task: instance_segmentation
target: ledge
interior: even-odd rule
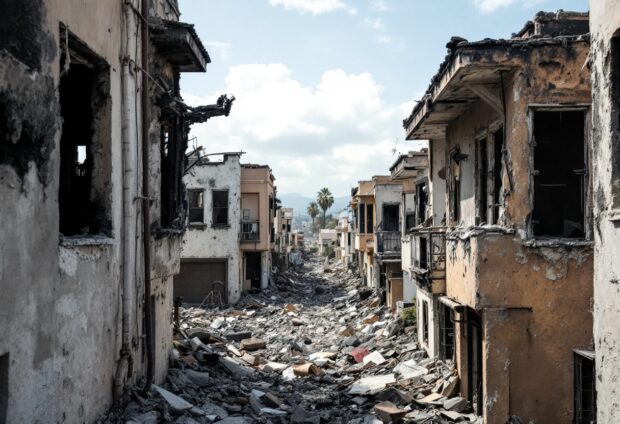
[[[538,239],[531,239],[523,240],[520,242],[522,246],[534,248],[551,247],[565,247],[588,248],[593,248],[594,242],[590,240],[579,239],[569,238],[564,239],[560,238],[543,238]]]
[[[70,248],[85,246],[95,247],[102,246],[110,246],[116,244],[114,239],[104,235],[90,235],[68,236],[63,236],[61,235],[59,239],[59,245],[63,247]]]
[[[201,223],[195,222],[197,223],[189,223],[188,225],[188,229],[203,229],[207,228],[207,224],[205,223]]]

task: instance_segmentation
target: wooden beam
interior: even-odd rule
[[[467,85],[468,90],[469,89],[478,96],[486,103],[503,117],[504,113],[503,103],[501,98],[501,94],[499,90],[499,86],[495,84],[491,85],[473,84],[471,85]]]

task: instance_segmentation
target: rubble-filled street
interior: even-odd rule
[[[468,413],[468,402],[456,395],[458,378],[450,366],[426,357],[416,344],[415,323],[404,321],[382,306],[371,290],[364,288],[356,274],[340,265],[326,265],[314,257],[308,257],[304,266],[293,268],[277,277],[277,285],[257,295],[248,294],[233,308],[180,307],[180,329],[175,336],[175,356],[164,385],[155,387],[149,399],[136,394],[125,410],[112,412],[103,422],[154,423],[158,422],[239,424],[244,423],[375,423],[386,422],[439,423],[476,421],[476,416]]]

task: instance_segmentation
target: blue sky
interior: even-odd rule
[[[587,0],[399,0],[180,0],[181,20],[194,24],[212,59],[207,74],[183,74],[181,83],[184,97],[191,104],[211,102],[221,93],[234,94],[237,98],[230,117],[214,119],[193,129],[193,135],[209,152],[245,150],[244,162],[267,163],[272,167],[280,193],[313,195],[323,186],[329,187],[336,196],[345,195],[356,181],[387,172],[397,153],[420,147],[420,142],[405,141],[401,123],[413,106],[413,101],[420,98],[447,52],[445,46],[453,34],[472,40],[487,38],[508,38],[539,10],[587,10]]]

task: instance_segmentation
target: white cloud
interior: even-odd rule
[[[280,193],[298,192],[313,195],[320,187],[327,186],[338,196],[346,195],[356,181],[377,174],[386,174],[395,157],[392,151],[396,138],[403,139],[402,119],[411,112],[411,101],[404,104],[389,104],[382,97],[383,89],[369,73],[350,74],[338,69],[325,71],[316,84],[303,84],[294,78],[293,71],[283,64],[248,64],[231,67],[224,87],[205,99],[183,92],[186,102],[192,105],[212,103],[222,93],[235,94],[236,99],[229,117],[215,118],[204,124],[193,126],[192,133],[209,152],[218,151],[245,150],[243,161],[269,164],[273,170]],[[413,148],[413,142],[399,143],[399,150],[404,151]]]
[[[379,12],[383,12],[387,11],[391,9],[391,7],[388,3],[387,0],[374,0],[370,2],[370,9]]]
[[[350,14],[356,14],[357,10],[341,0],[269,0],[269,4],[273,6],[281,6],[288,10],[295,10],[301,13],[310,13],[314,15],[318,15],[331,12],[340,11],[344,11]]]
[[[365,28],[369,28],[373,30],[380,31],[382,31],[385,27],[385,26],[383,22],[380,18],[364,18],[362,22],[362,24]]]
[[[204,43],[207,50],[213,51],[218,54],[221,61],[226,62],[230,59],[231,44],[227,42],[217,41],[207,41]]]
[[[525,7],[529,7],[547,0],[484,0],[473,0],[475,6],[481,11],[485,13],[489,13],[494,11],[499,8],[503,7],[507,7],[516,4],[520,4]]]

